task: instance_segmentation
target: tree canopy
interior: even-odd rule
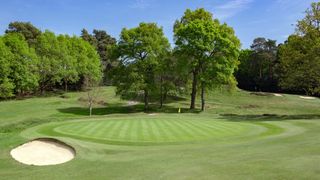
[[[161,57],[169,50],[170,46],[168,41],[166,37],[164,36],[162,28],[158,27],[156,23],[140,23],[138,27],[130,29],[124,28],[121,33],[120,38],[118,45],[118,50],[120,57],[121,62],[119,67],[118,74],[116,82],[117,88],[117,92],[120,94],[124,94],[130,91],[138,92],[142,91],[144,94],[145,111],[148,109],[149,99],[149,95],[155,91],[156,87],[155,77],[156,75],[156,71],[160,65]]]
[[[174,26],[174,37],[176,46],[176,50],[183,54],[184,58],[182,58],[192,74],[192,88],[190,109],[194,109],[197,91],[197,87],[200,86],[201,90],[202,110],[204,110],[205,102],[204,94],[206,89],[218,86],[224,84],[235,84],[236,82],[233,77],[233,73],[238,64],[238,59],[240,47],[240,41],[235,35],[234,30],[226,24],[221,24],[218,20],[213,18],[212,14],[202,8],[194,11],[188,9],[180,20],[177,20]]]
[[[320,47],[320,2],[312,3],[311,8],[306,11],[306,17],[299,21],[296,29],[296,33],[290,36],[286,42],[280,47],[279,54],[282,74],[281,75],[280,85],[282,89],[289,91],[298,92],[303,92],[307,94],[320,95],[320,55],[319,51]]]

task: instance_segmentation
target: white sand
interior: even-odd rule
[[[140,102],[134,101],[128,101],[128,106],[131,106],[136,105]]]
[[[275,93],[274,96],[281,97],[283,97],[283,95]]]
[[[16,160],[24,164],[40,166],[51,165],[61,164],[71,160],[75,157],[75,153],[74,149],[73,149],[67,145],[58,141],[47,139],[39,139],[24,144],[10,151],[11,156]]]
[[[316,99],[315,97],[305,96],[298,96],[303,99],[307,99],[311,100]]]
[[[154,113],[151,113],[147,115],[151,116],[156,116],[158,114]]]

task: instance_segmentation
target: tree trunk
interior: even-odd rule
[[[148,90],[144,90],[144,105],[145,103],[144,111],[147,112],[148,110],[149,101],[148,100]]]
[[[163,102],[164,98],[163,93],[163,79],[161,75],[160,84],[160,110],[163,106]]]
[[[66,93],[68,90],[68,86],[66,78],[64,81],[64,87]]]
[[[90,102],[89,109],[89,115],[91,118],[92,114],[92,102]]]
[[[205,109],[205,86],[203,82],[201,84],[201,111],[204,111]]]
[[[192,86],[191,101],[190,108],[191,110],[195,109],[196,94],[197,92],[197,75],[198,75],[196,71],[193,71],[193,79]]]

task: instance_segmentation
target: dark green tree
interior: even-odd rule
[[[4,32],[9,33],[13,33],[11,32],[17,33],[21,33],[24,37],[30,46],[31,45],[35,45],[37,37],[41,34],[41,31],[30,23],[31,22],[26,22],[14,21],[16,22],[11,22],[8,27],[8,29]]]
[[[101,62],[102,64],[104,77],[103,80],[104,84],[110,84],[111,82],[111,72],[113,68],[117,66],[118,62],[115,56],[114,57],[114,52],[116,45],[116,39],[110,36],[106,31],[102,30],[98,30],[94,29],[92,34],[88,33],[87,29],[83,29],[81,33],[81,38],[88,42],[95,47],[100,57]]]
[[[271,91],[278,91],[279,68],[279,64],[277,56],[278,47],[277,46],[276,41],[260,37],[253,40],[253,44],[251,46],[251,50],[245,50],[241,52],[239,59],[241,63],[237,72],[236,75],[240,88],[248,90]]]
[[[131,91],[132,92],[138,93],[142,91],[144,95],[144,102],[146,111],[148,110],[149,102],[149,95],[154,92],[157,88],[155,80],[156,78],[156,72],[160,65],[161,58],[166,54],[170,47],[169,43],[166,37],[164,36],[162,28],[160,28],[154,23],[140,23],[138,27],[130,29],[124,28],[121,33],[120,38],[118,45],[118,51],[120,56],[121,64],[117,70],[119,74],[116,78],[117,92],[119,94],[125,94]]]

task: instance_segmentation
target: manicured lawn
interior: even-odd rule
[[[114,88],[108,87],[103,89],[101,100],[107,105],[99,105],[94,111],[95,116],[88,118],[88,112],[80,97],[85,97],[85,93],[66,93],[67,98],[58,97],[36,98],[23,100],[0,102],[0,179],[320,179],[320,100],[306,100],[293,95],[284,95],[283,97],[254,95],[243,91],[238,91],[232,94],[221,92],[212,92],[208,100],[207,111],[203,113],[187,111],[188,105],[188,99],[180,99],[176,101],[169,101],[163,110],[156,110],[157,104],[153,105],[154,110],[149,113],[143,113],[141,104],[128,106],[127,101],[121,100],[114,95]],[[13,160],[9,155],[10,150],[20,144],[37,137],[52,137],[62,140],[75,147],[77,154],[75,159],[62,165],[41,167],[23,165]],[[182,113],[178,114],[178,108],[182,108]]]

